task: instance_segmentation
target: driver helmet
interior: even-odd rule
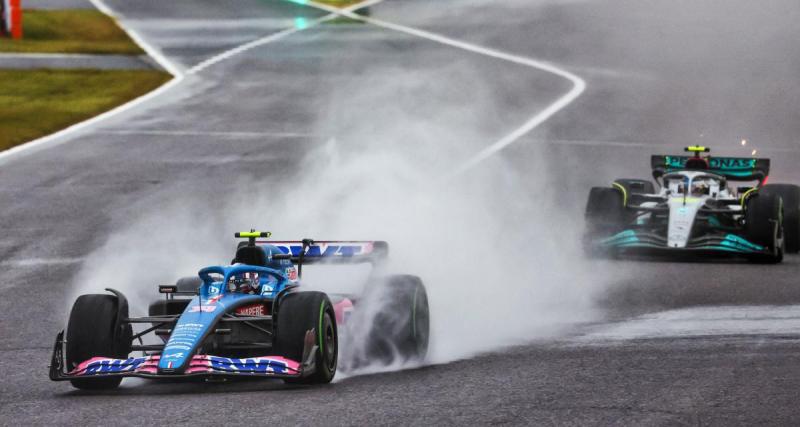
[[[709,193],[709,185],[705,182],[699,182],[695,184],[694,183],[692,190],[692,195],[695,196],[700,196],[705,195]]]
[[[227,286],[229,291],[238,293],[251,294],[255,294],[259,292],[260,280],[258,272],[245,272],[230,276]]]

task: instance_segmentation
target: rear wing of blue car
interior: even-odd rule
[[[289,255],[294,263],[310,264],[319,263],[344,264],[367,263],[377,264],[384,261],[388,255],[388,243],[384,241],[315,241],[311,239],[305,239],[301,241],[257,241],[256,244],[271,245],[278,247],[283,253]]]
[[[768,178],[770,167],[770,160],[762,158],[713,157],[704,157],[707,162],[707,167],[701,168],[708,172],[723,176],[729,180],[736,181],[751,181],[756,180],[762,183]],[[699,168],[687,166],[687,162],[697,157],[685,156],[653,155],[651,159],[651,165],[653,172],[653,176],[657,179],[667,173],[676,171],[689,169],[694,170]]]

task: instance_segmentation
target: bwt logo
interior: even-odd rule
[[[360,254],[364,251],[364,245],[339,245],[319,244],[310,246],[309,246],[305,256],[310,257],[324,257],[341,256],[348,257]],[[292,256],[299,256],[302,251],[302,245],[293,245],[289,246],[285,245],[276,245],[283,253],[291,253]]]
[[[283,374],[287,373],[287,364],[281,361],[267,358],[244,359],[232,358],[227,358],[215,356],[210,356],[211,368],[226,371],[236,371],[250,373],[268,373]]]
[[[130,358],[125,360],[119,359],[109,359],[97,361],[90,364],[87,367],[84,374],[89,375],[107,373],[114,373],[132,371],[136,370],[136,369],[147,360],[146,356],[141,358]]]

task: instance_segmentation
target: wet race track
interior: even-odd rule
[[[3,269],[0,306],[0,415],[3,424],[348,424],[715,425],[798,424],[796,397],[800,384],[800,257],[791,254],[778,266],[727,260],[676,262],[668,260],[604,261],[583,259],[577,243],[588,188],[622,177],[649,177],[649,155],[678,153],[686,144],[706,144],[720,154],[749,155],[752,150],[772,159],[771,182],[800,183],[800,90],[795,83],[800,57],[796,42],[800,6],[794,1],[706,0],[702,1],[388,0],[370,6],[371,23],[320,23],[324,10],[275,0],[236,0],[235,7],[217,2],[111,1],[107,5],[182,77],[145,103],[64,138],[0,159],[0,265]],[[279,237],[386,238],[397,250],[400,265],[424,278],[430,294],[433,326],[431,364],[418,368],[344,376],[324,387],[288,387],[279,382],[165,383],[126,380],[117,392],[86,393],[46,378],[54,335],[63,327],[74,296],[111,286],[124,289],[134,303],[156,297],[155,285],[231,257],[233,231],[253,227],[271,228]]]

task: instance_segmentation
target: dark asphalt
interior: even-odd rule
[[[677,338],[668,329],[686,308],[725,307],[725,318],[736,319],[737,308],[800,305],[799,256],[789,256],[783,265],[767,266],[725,261],[682,263],[667,261],[574,261],[575,268],[589,274],[559,272],[565,304],[576,289],[584,292],[596,314],[590,322],[570,325],[558,334],[544,333],[516,337],[516,348],[482,348],[488,355],[398,372],[351,377],[322,388],[288,388],[279,383],[159,384],[131,381],[114,393],[86,394],[45,378],[50,348],[76,293],[112,285],[125,288],[139,301],[153,296],[154,285],[230,255],[232,229],[266,226],[295,231],[300,220],[316,233],[337,222],[334,212],[293,212],[299,219],[286,218],[287,207],[307,207],[304,195],[284,190],[316,171],[308,162],[309,153],[336,152],[336,147],[393,154],[392,144],[407,144],[424,170],[450,171],[480,148],[507,134],[570,87],[552,75],[364,25],[331,25],[310,29],[231,58],[189,78],[148,107],[131,111],[62,144],[0,162],[0,264],[4,269],[0,310],[0,424],[8,425],[203,424],[364,425],[368,424],[691,425],[795,425],[800,417],[795,398],[800,384],[799,335],[780,327],[795,319],[778,318],[764,331],[753,331],[737,321],[727,322],[718,334]],[[747,154],[754,148],[773,159],[773,181],[800,182],[799,114],[797,28],[800,7],[794,1],[574,1],[564,2],[515,0],[510,2],[390,0],[371,9],[373,16],[564,66],[587,80],[587,92],[568,108],[486,164],[490,174],[513,177],[495,191],[511,212],[514,199],[536,199],[536,211],[508,219],[510,224],[545,218],[545,226],[566,233],[578,226],[588,187],[621,176],[647,176],[649,156],[653,151],[674,152],[691,143],[705,143],[727,154]],[[187,69],[216,53],[321,13],[276,1],[203,2],[119,1],[108,2],[132,27]],[[667,310],[646,339],[599,339],[594,333]],[[463,176],[464,185],[450,191],[464,192],[494,175],[475,173]],[[449,305],[429,279],[432,309]],[[492,341],[478,332],[457,337],[465,341]],[[569,257],[574,247],[541,242]],[[335,209],[342,195],[322,193]],[[358,182],[342,181],[342,188],[358,191]],[[445,156],[431,145],[431,133],[445,150]],[[575,319],[589,309],[575,303]],[[529,277],[503,277],[512,281],[536,281]],[[463,331],[455,325],[439,325],[443,330]],[[345,139],[358,129],[358,143]],[[738,141],[748,139],[747,153]],[[515,325],[495,324],[498,331]]]

